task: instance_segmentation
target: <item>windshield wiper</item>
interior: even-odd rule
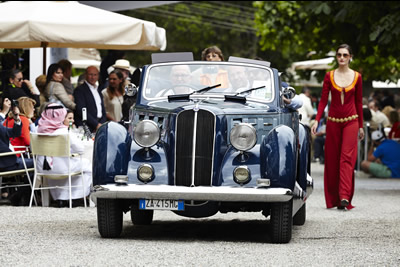
[[[235,101],[243,103],[246,103],[246,96],[239,96],[240,94],[253,91],[253,90],[257,90],[263,88],[265,88],[265,86],[259,86],[261,87],[257,87],[245,90],[246,91],[239,92],[233,95],[225,95],[225,101]]]
[[[217,84],[215,85],[206,87],[192,92],[187,94],[183,94],[169,95],[168,98],[169,101],[174,100],[189,100],[189,96],[196,93],[203,93],[215,88],[221,86],[221,84]]]
[[[257,90],[263,88],[265,88],[265,85],[258,87],[245,90],[246,91],[239,92],[236,94],[234,95],[237,96],[240,94],[253,91],[253,90]]]
[[[215,84],[217,85],[210,86],[200,89],[196,91],[194,91],[188,95],[191,95],[195,93],[203,93],[215,88],[221,86],[221,84]]]

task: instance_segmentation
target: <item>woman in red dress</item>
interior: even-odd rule
[[[364,137],[363,124],[362,95],[362,79],[361,74],[349,68],[349,64],[353,55],[350,46],[346,44],[341,44],[336,51],[336,56],[339,67],[327,73],[324,79],[322,93],[315,122],[310,131],[315,135],[317,126],[320,119],[327,104],[329,93],[331,93],[331,99],[326,126],[325,157],[324,182],[324,188],[326,204],[327,208],[339,207],[337,209],[350,209],[354,208],[351,203],[354,192],[354,169],[357,157],[357,147],[358,137],[361,141]]]

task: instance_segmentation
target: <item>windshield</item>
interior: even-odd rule
[[[210,96],[217,95],[233,95],[237,94],[242,95],[249,99],[253,98],[269,102],[272,100],[273,94],[272,86],[271,71],[261,66],[257,66],[241,65],[236,63],[212,64],[206,62],[203,64],[187,64],[161,65],[149,67],[143,93],[146,99],[157,99],[167,97],[171,95],[187,94],[198,95],[202,94]],[[200,90],[210,86],[215,87],[208,90]],[[258,89],[249,91],[249,89],[260,87]]]

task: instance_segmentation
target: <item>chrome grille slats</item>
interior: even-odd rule
[[[176,127],[175,168],[175,184],[177,185],[192,186],[190,185],[198,186],[202,185],[204,186],[211,185],[212,179],[213,158],[215,137],[215,115],[207,110],[201,110],[197,111],[197,117],[195,121],[195,110],[185,110],[178,114]]]

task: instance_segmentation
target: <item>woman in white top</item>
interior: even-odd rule
[[[38,133],[68,134],[69,130],[68,128],[69,120],[65,120],[68,111],[65,108],[58,104],[51,103],[45,107],[38,124]],[[57,173],[62,173],[67,172],[68,158],[58,157],[45,157],[48,164],[49,170],[43,170],[44,157],[40,156],[37,161],[38,167],[40,172]],[[85,186],[84,192],[85,196],[89,196],[92,180],[92,166],[90,161],[84,158],[82,160],[82,167],[84,172]],[[85,149],[83,142],[75,135],[71,134],[70,139],[71,153],[83,154]],[[69,200],[69,191],[64,189],[56,188],[50,190],[53,200]],[[79,171],[81,168],[81,162],[79,157],[70,157],[71,167],[71,172]],[[48,179],[47,181],[49,186],[68,186],[68,179],[62,179],[58,180]],[[72,187],[72,198],[73,200],[82,198],[82,187]],[[81,176],[73,176],[71,182],[71,186],[81,186]]]
[[[124,78],[122,72],[118,71],[119,70],[115,70],[109,73],[109,86],[102,90],[103,99],[106,112],[107,120],[112,121],[119,122],[122,118],[122,107],[124,91]]]

